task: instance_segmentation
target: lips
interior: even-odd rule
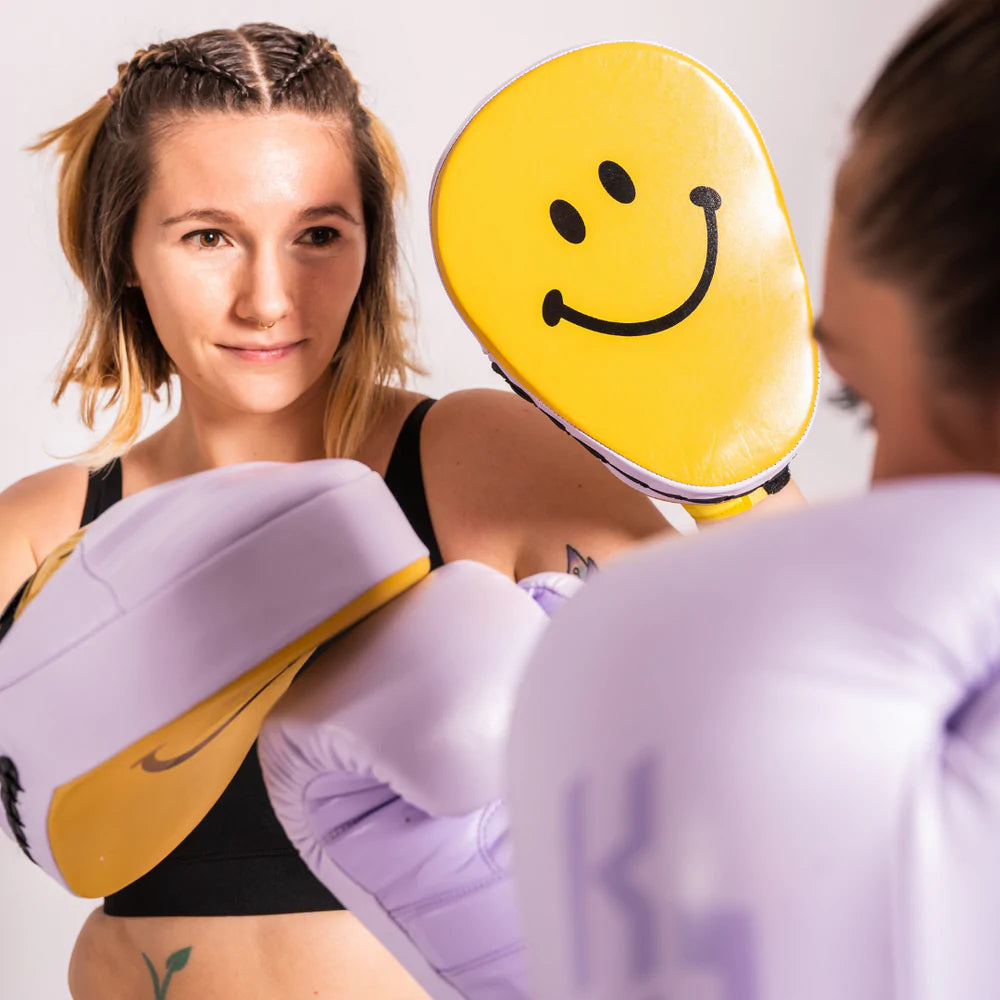
[[[217,346],[224,351],[246,360],[261,361],[278,360],[288,355],[305,341],[299,341],[268,344],[227,345],[221,344]]]

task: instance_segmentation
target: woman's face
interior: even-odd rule
[[[346,132],[296,112],[247,116],[220,113],[183,119],[157,140],[148,190],[138,209],[132,244],[133,268],[158,336],[179,372],[185,399],[195,395],[218,406],[253,413],[275,412],[290,405],[324,380],[361,281],[366,252],[361,193]]]
[[[851,184],[845,184],[842,171],[828,240],[822,313],[816,324],[816,336],[829,364],[859,398],[877,436],[872,477],[876,480],[904,476],[988,470],[995,460],[984,447],[982,408],[966,394],[945,388],[942,373],[927,352],[919,325],[920,313],[913,299],[896,285],[870,277],[851,254],[849,213]]]

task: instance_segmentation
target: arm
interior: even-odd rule
[[[427,416],[421,448],[426,493],[435,530],[445,560],[472,559],[485,563],[516,579],[549,570],[569,572],[592,559],[598,566],[619,551],[643,539],[674,531],[650,499],[625,485],[576,442],[552,424],[541,412],[510,393],[484,389],[459,392],[442,398]]]
[[[5,607],[27,578],[31,576],[37,568],[22,506],[9,490],[0,494],[0,610]]]
[[[0,493],[0,609],[4,607],[25,580],[32,575],[46,555],[77,530],[86,495],[88,474],[86,469],[78,465],[64,464],[28,476],[16,482]]]

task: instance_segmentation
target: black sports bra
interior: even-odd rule
[[[170,855],[140,879],[104,900],[104,912],[112,916],[212,916],[269,914],[344,909],[343,905],[315,878],[298,855],[269,805],[254,744],[231,783],[204,819]],[[404,422],[390,459],[385,481],[416,532],[430,552],[432,569],[443,563],[432,527],[424,491],[419,449],[421,422],[435,400],[427,399],[418,404]],[[90,476],[82,523],[87,524],[122,497],[121,463],[116,459]]]

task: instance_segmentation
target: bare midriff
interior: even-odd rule
[[[74,1000],[316,1000],[428,1000],[427,995],[375,937],[346,911],[231,917],[109,917],[99,908],[89,916],[76,943],[69,970],[69,986]]]

